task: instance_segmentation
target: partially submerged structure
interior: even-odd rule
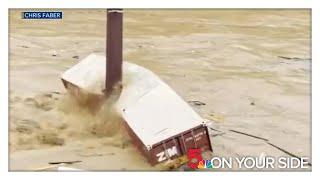
[[[108,32],[107,51],[112,54],[105,56],[94,54],[90,55],[68,70],[61,77],[64,84],[70,93],[77,97],[82,96],[86,96],[86,103],[94,107],[98,108],[113,90],[118,89],[120,93],[115,105],[117,110],[121,115],[123,119],[123,123],[137,148],[148,160],[153,165],[171,159],[185,155],[189,149],[198,148],[203,151],[212,150],[207,127],[202,118],[180,97],[165,83],[157,76],[149,70],[137,65],[127,62],[122,63],[122,35],[118,42],[114,44],[110,43],[114,41],[116,36],[120,37],[119,33]],[[107,28],[110,31],[122,31],[122,19],[119,27]],[[119,13],[119,11],[108,11],[108,14],[113,13]],[[108,16],[108,21],[112,21],[113,16]],[[107,71],[118,71],[112,73]],[[111,35],[114,35],[110,41]]]
[[[180,97],[166,84],[160,78],[150,71],[140,66],[127,62],[123,62],[123,88],[116,104],[116,108],[123,118],[125,127],[140,151],[147,157],[151,164],[155,164],[159,162],[186,154],[189,148],[200,148],[203,150],[211,150],[211,145],[206,125],[201,117]],[[104,98],[104,89],[105,79],[103,75],[106,71],[105,64],[105,56],[92,54],[68,70],[62,75],[62,79],[66,87],[75,87],[70,91],[77,96],[88,96],[90,93],[90,99],[100,105]]]

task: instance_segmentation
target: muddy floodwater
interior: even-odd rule
[[[241,157],[248,156],[259,157],[270,156],[275,157],[290,156],[307,157],[311,164],[311,111],[310,107],[311,85],[311,23],[309,10],[214,10],[133,10],[124,10],[124,60],[144,67],[154,72],[195,109],[208,122],[214,157]],[[63,72],[91,53],[105,53],[106,35],[106,10],[64,9],[62,20],[21,20],[21,12],[26,10],[15,9],[9,11],[9,40],[10,52],[9,67],[10,97],[9,101],[10,111],[9,124],[10,170],[40,170],[49,166],[48,162],[65,161],[80,161],[69,166],[89,170],[158,170],[164,168],[159,166],[151,167],[131,143],[130,138],[126,137],[119,126],[110,129],[111,133],[97,133],[91,128],[101,120],[80,107],[67,95],[59,77]],[[232,170],[239,170],[237,166]]]

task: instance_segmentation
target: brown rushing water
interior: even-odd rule
[[[262,141],[241,135],[230,131],[235,130],[267,138],[271,142],[297,155],[311,157],[310,77],[311,65],[310,10],[191,10],[143,10],[133,9],[124,11],[124,59],[148,68],[157,74],[187,101],[197,100],[207,104],[203,106],[192,106],[202,117],[211,121],[213,128],[226,133],[211,138],[215,155],[228,157],[269,155],[277,157],[285,154]],[[105,53],[105,43],[106,17],[104,10],[66,9],[63,13],[63,20],[21,20],[21,10],[9,10],[10,62],[10,123],[20,119],[28,118],[38,122],[51,118],[53,122],[60,120],[56,112],[36,110],[24,104],[26,98],[54,91],[65,92],[59,79],[60,74],[78,61],[74,56],[78,56],[80,60],[91,53]],[[42,146],[35,145],[34,138],[10,129],[10,143],[15,152],[25,153],[26,149],[40,149],[41,153],[45,151]],[[134,157],[126,156],[124,151],[115,157],[120,157],[131,163],[127,166],[120,163],[112,167],[98,163],[79,167],[87,169],[106,169],[110,168],[145,169],[149,168],[137,153]],[[94,140],[90,137],[90,143],[95,144]],[[18,154],[11,157],[25,157]],[[289,59],[281,58],[281,56],[293,58]],[[106,146],[106,152],[111,150]],[[110,158],[105,158],[111,162]]]

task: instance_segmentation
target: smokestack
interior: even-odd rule
[[[123,17],[123,13],[122,9],[107,9],[107,31],[106,54],[106,62],[107,66],[106,71],[106,85],[105,83],[106,89],[106,94],[108,94],[114,89],[121,89],[122,71],[122,42],[123,40],[122,35]]]

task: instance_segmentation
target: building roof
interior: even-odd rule
[[[146,146],[152,146],[164,140],[200,125],[203,123],[203,119],[178,95],[154,73],[147,69],[132,63],[124,62],[123,65],[123,88],[120,96],[116,104],[117,109],[122,115],[124,119],[130,127],[143,143]],[[63,74],[62,78],[92,93],[101,93],[105,85],[105,56],[91,54]]]

